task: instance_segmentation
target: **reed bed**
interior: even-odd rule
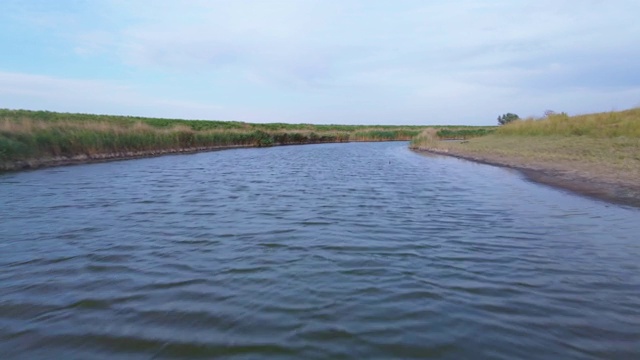
[[[496,131],[495,127],[485,126],[487,127],[446,127],[442,128],[432,127],[427,128],[412,138],[410,148],[431,147],[439,146],[441,140],[465,140],[485,136],[491,134]]]
[[[359,141],[376,141],[409,140],[421,132],[423,126],[371,126],[292,124],[278,123],[258,124],[230,121],[181,120],[102,115],[58,113],[54,112],[0,109],[0,168],[16,168],[7,164],[38,159],[84,156],[90,158],[99,158],[105,154],[171,152],[242,146],[257,147],[280,145]]]
[[[0,160],[9,161],[48,157],[70,157],[80,155],[94,156],[98,154],[160,150],[169,150],[234,146],[269,146],[279,144],[295,144],[349,141],[349,134],[345,132],[326,131],[320,133],[296,130],[292,131],[273,131],[229,129],[218,129],[197,131],[186,125],[177,125],[165,128],[159,128],[140,122],[125,125],[105,122],[77,122],[61,121],[52,123],[35,120],[25,120],[17,122],[5,119],[0,121]]]

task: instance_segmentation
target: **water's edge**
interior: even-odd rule
[[[638,241],[640,209],[610,204],[530,182],[517,171],[449,157],[415,153],[404,143],[352,143],[203,152],[186,156],[167,156],[7,173],[0,176],[0,356],[4,359],[241,359],[481,359],[634,359],[640,354],[640,245]]]
[[[0,173],[9,172],[64,166],[77,165],[115,161],[156,157],[166,155],[189,154],[233,149],[266,147],[281,146],[306,145],[333,143],[364,142],[381,142],[408,141],[406,140],[351,140],[349,141],[323,142],[293,143],[287,144],[277,143],[269,146],[251,145],[235,145],[185,148],[171,149],[162,149],[139,151],[126,151],[109,153],[91,154],[93,155],[82,154],[70,156],[62,156],[0,162]]]
[[[138,151],[129,151],[95,154],[91,155],[83,154],[71,156],[66,156],[39,158],[34,159],[10,161],[5,163],[0,163],[0,173],[54,167],[60,166],[79,165],[83,164],[135,159],[155,157],[166,155],[187,154],[191,154],[201,152],[215,151],[233,149],[258,147],[257,146],[235,145],[227,146],[200,147],[190,148],[168,149]]]
[[[563,189],[579,195],[593,198],[615,204],[640,207],[640,189],[631,188],[623,184],[607,183],[591,178],[584,178],[555,170],[534,168],[523,165],[517,166],[476,157],[451,153],[437,149],[417,148],[411,148],[418,153],[426,153],[447,156],[483,164],[513,169],[523,174],[528,180],[545,185]],[[0,163],[0,174],[4,173],[62,166],[66,166],[157,157],[167,155],[190,154],[235,149],[262,147],[258,145],[228,145],[226,146],[196,147],[188,148],[114,152],[89,155],[85,154],[12,161]],[[406,140],[352,140],[343,142],[321,142],[324,143],[371,142],[389,142]],[[311,145],[320,143],[273,144],[273,146]]]
[[[592,178],[579,177],[574,174],[550,169],[536,168],[529,167],[524,164],[518,166],[510,164],[494,161],[472,156],[461,155],[435,149],[417,148],[411,148],[414,152],[433,154],[452,157],[460,159],[488,165],[512,169],[518,171],[525,176],[525,178],[533,182],[569,191],[575,194],[600,200],[614,204],[638,207],[640,208],[640,190],[626,186],[620,183],[608,183]]]

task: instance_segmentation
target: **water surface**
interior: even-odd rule
[[[374,358],[607,359],[640,358],[640,211],[582,197],[526,181],[517,172],[445,157],[430,157],[409,152],[406,143],[352,143],[246,149],[66,167],[0,175],[0,352],[2,359],[147,359],[208,358],[349,359]]]

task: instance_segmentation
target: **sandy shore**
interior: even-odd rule
[[[618,204],[640,207],[640,179],[630,176],[613,172],[604,172],[594,166],[590,171],[589,164],[572,164],[572,166],[554,161],[524,159],[513,156],[507,156],[503,154],[493,154],[485,153],[479,154],[458,149],[414,148],[415,151],[448,156],[495,166],[506,167],[517,170],[524,174],[529,180],[540,183],[564,189],[574,193]]]

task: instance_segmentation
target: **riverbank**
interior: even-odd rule
[[[84,154],[69,156],[44,157],[32,159],[11,161],[2,163],[0,167],[0,171],[12,171],[36,169],[50,167],[86,164],[120,160],[127,160],[152,157],[175,154],[187,154],[200,152],[224,150],[238,148],[248,148],[249,146],[236,145],[238,146],[228,145],[230,146],[221,146],[175,149],[168,149],[141,151],[132,151],[94,154],[90,155]]]
[[[414,150],[456,157],[478,162],[517,169],[534,181],[562,188],[581,194],[612,202],[640,207],[640,132],[635,130],[640,126],[640,112],[637,108],[623,112],[595,114],[573,117],[558,115],[547,119],[529,120],[511,124],[497,130],[494,134],[458,142],[438,141],[433,132],[425,132],[411,145]]]
[[[409,141],[424,130],[427,126],[351,125],[328,125],[273,123],[248,123],[236,121],[201,120],[189,120],[103,115],[0,109],[0,171],[7,171],[93,162],[156,156],[167,154],[188,153],[244,147],[262,147],[326,143],[377,141]],[[464,136],[484,134],[494,127],[460,126],[430,126],[442,131],[447,136]]]
[[[166,155],[191,154],[202,152],[206,152],[246,148],[254,148],[259,146],[239,145],[229,145],[225,146],[197,147],[188,148],[168,149],[141,151],[132,151],[109,153],[102,153],[89,155],[85,154],[70,156],[45,157],[25,160],[17,160],[10,162],[5,162],[0,164],[0,172],[7,172],[25,170],[33,170],[43,168],[105,162],[113,161],[128,160],[155,157]],[[405,140],[351,140],[342,142],[370,142],[393,141],[407,141]],[[318,143],[300,143],[298,144],[273,144],[270,146],[282,146],[305,145],[320,144]],[[335,142],[321,142],[324,143],[337,143]]]
[[[619,172],[611,167],[600,163],[592,168],[590,163],[555,162],[550,155],[546,160],[540,159],[534,161],[518,156],[510,156],[502,154],[483,154],[467,149],[456,149],[448,146],[444,148],[414,148],[416,151],[448,156],[491,165],[511,168],[519,171],[532,181],[564,189],[580,194],[615,203],[640,207],[640,186],[637,181],[640,177],[633,178],[638,171]]]
[[[74,114],[50,112],[0,109],[0,171],[6,171],[91,162],[216,150],[243,147],[256,147],[360,141],[408,141],[423,130],[424,126],[375,126],[325,125],[272,123],[256,124],[233,121],[184,120],[84,114]]]

